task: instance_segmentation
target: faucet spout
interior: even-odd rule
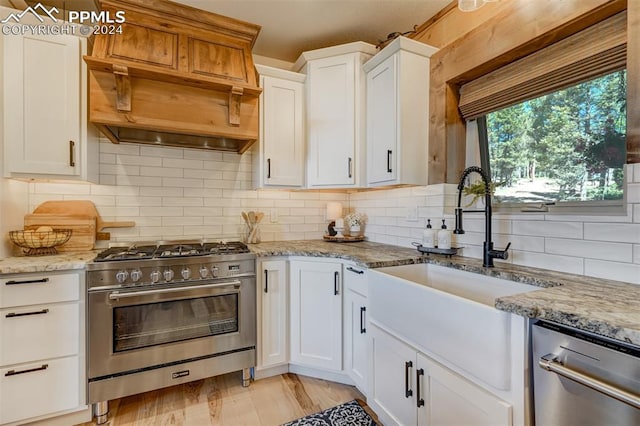
[[[458,187],[458,203],[455,209],[455,227],[454,234],[464,234],[463,223],[463,211],[461,204],[462,193],[466,178],[472,173],[479,173],[485,186],[485,206],[484,210],[485,218],[485,240],[483,246],[483,267],[494,267],[493,258],[507,259],[508,255],[507,251],[510,245],[510,242],[505,250],[494,250],[491,234],[492,234],[492,215],[490,179],[487,173],[481,168],[476,166],[472,166],[463,171]]]

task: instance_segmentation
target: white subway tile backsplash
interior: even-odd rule
[[[203,225],[203,217],[192,217],[188,216],[178,217],[162,216],[162,226],[176,226],[199,225]]]
[[[158,167],[162,165],[162,159],[157,157],[142,157],[138,155],[124,155],[120,154],[116,156],[116,163],[124,165],[132,165],[143,166]]]
[[[168,177],[162,177],[162,185],[165,187],[179,187],[183,188],[187,187],[192,188],[199,188],[203,187],[203,180],[201,179],[172,178]]]
[[[547,236],[552,237],[577,238],[582,238],[583,234],[583,227],[582,223],[568,222],[544,222],[524,220],[514,220],[512,224],[512,232],[517,235]]]
[[[618,242],[636,243],[640,242],[640,224],[593,223],[584,223],[584,238],[588,240],[592,240]]]
[[[47,194],[82,195],[91,193],[91,185],[85,184],[77,184],[55,183],[35,183],[34,186],[33,192],[41,194]]]
[[[162,197],[155,197],[133,196],[116,196],[115,202],[117,206],[160,206],[162,202]]]
[[[630,244],[614,243],[608,243],[600,241],[594,241],[571,239],[545,238],[545,252],[551,254],[567,255],[586,258],[617,261],[624,262],[632,262],[632,248]]]
[[[99,179],[100,185],[116,185],[116,176],[114,175],[100,175]]]
[[[183,157],[186,159],[195,159],[213,161],[223,161],[223,156],[222,152],[214,151],[190,150],[180,150],[184,152]]]
[[[585,275],[614,280],[627,282],[635,284],[640,284],[640,265],[636,264],[604,261],[589,259],[585,259]]]
[[[140,146],[140,155],[144,157],[154,157],[177,158],[183,158],[185,150],[177,148],[166,147],[142,146]]]
[[[146,187],[140,187],[140,194],[146,196],[174,197],[178,197],[187,196],[186,193],[187,188],[178,188],[174,187],[170,188],[165,188],[157,185],[162,183],[156,180],[156,185]]]
[[[191,159],[164,158],[163,158],[162,161],[162,167],[165,168],[193,169],[203,169],[204,162],[203,160]]]
[[[511,254],[512,263],[520,265],[540,268],[576,274],[584,274],[584,259],[577,257],[573,257],[531,252],[517,250],[513,250]]]
[[[328,224],[325,215],[327,201],[337,201],[343,203],[344,213],[358,211],[367,214],[369,221],[365,229],[368,240],[411,247],[411,242],[420,241],[426,219],[430,218],[436,232],[445,216],[449,229],[453,228],[453,207],[457,202],[456,184],[446,184],[353,192],[266,190],[253,190],[251,179],[251,153],[242,154],[127,144],[114,145],[104,139],[100,145],[101,155],[100,185],[33,183],[29,185],[29,204],[32,209],[43,201],[54,199],[90,199],[96,202],[100,214],[109,220],[135,220],[136,228],[110,229],[113,241],[195,238],[222,238],[230,240],[240,238],[245,228],[240,212],[252,210],[266,213],[261,225],[262,240],[320,239]],[[620,270],[616,276],[624,278],[638,271],[640,258],[640,165],[628,165],[627,170],[629,203],[625,214],[604,216],[570,215],[555,215],[535,213],[494,213],[493,238],[495,247],[500,248],[512,241],[511,260],[522,265],[600,276],[608,269]],[[466,235],[453,236],[455,246],[463,246],[460,254],[481,259],[484,237],[484,215],[465,214]],[[417,207],[418,221],[407,220],[408,215]],[[271,222],[271,212],[276,210],[278,222]]]
[[[162,167],[153,167],[141,166],[139,172],[140,176],[163,177],[177,177],[182,178],[184,173],[183,174],[183,169],[177,169]]]
[[[136,156],[140,156],[140,145],[123,143],[119,144],[114,144],[101,138],[100,149],[100,153],[108,153],[129,155]]]

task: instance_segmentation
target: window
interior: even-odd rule
[[[482,168],[488,169],[496,188],[496,200],[517,208],[513,203],[536,203],[540,210],[546,210],[545,204],[555,204],[554,210],[566,210],[562,206],[590,205],[599,212],[610,213],[620,211],[606,207],[613,205],[622,206],[624,198],[624,184],[623,167],[626,160],[626,108],[627,84],[626,63],[627,57],[626,28],[627,17],[625,10],[573,35],[466,83],[460,87],[459,111],[466,120],[477,119]],[[538,208],[529,204],[525,210]]]
[[[499,202],[518,202],[553,203],[583,201],[622,200],[624,180],[623,171],[626,155],[626,70],[621,70],[489,113],[480,118],[479,141],[487,143],[488,149],[480,149],[484,157],[483,166],[490,171],[491,179],[496,185],[495,199]]]

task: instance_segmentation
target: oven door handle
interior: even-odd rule
[[[236,289],[240,288],[241,283],[238,279],[233,281],[211,284],[196,285],[194,286],[177,287],[161,289],[126,292],[120,292],[116,291],[112,292],[108,296],[110,300],[116,300],[125,298],[137,297],[158,294],[163,294],[184,291],[201,289],[225,287],[232,286]]]
[[[582,385],[589,387],[603,394],[616,399],[633,407],[640,408],[640,396],[627,392],[602,381],[566,367],[558,361],[554,354],[549,354],[540,358],[538,363],[540,367],[548,371],[556,373]]]

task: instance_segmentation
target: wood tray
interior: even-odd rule
[[[341,237],[325,235],[324,234],[323,238],[325,241],[336,242],[360,242],[365,240],[365,236],[345,236]]]

